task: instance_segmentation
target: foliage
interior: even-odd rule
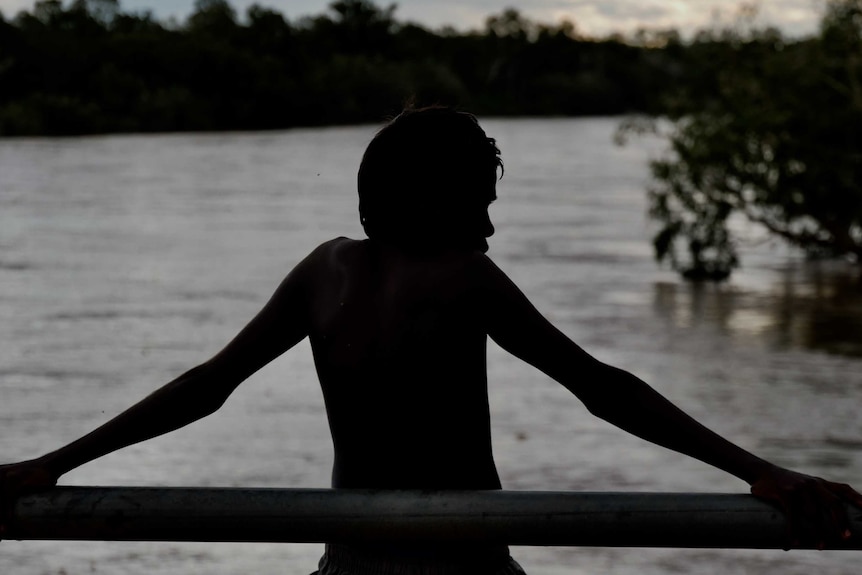
[[[619,40],[592,40],[578,36],[571,22],[549,25],[533,22],[511,9],[489,17],[485,29],[471,32],[435,31],[397,20],[395,4],[383,8],[367,0],[335,0],[324,14],[291,22],[273,9],[253,5],[242,16],[225,0],[196,0],[191,14],[184,23],[156,21],[149,12],[123,12],[115,0],[38,0],[32,9],[0,24],[0,135],[73,134],[122,131],[269,129],[301,125],[377,121],[400,110],[405,101],[452,104],[485,115],[532,114],[565,115],[655,112],[669,67],[660,50],[626,44]]]
[[[669,135],[670,155],[651,164],[656,182],[650,191],[650,214],[661,223],[653,242],[658,260],[668,259],[675,268],[692,278],[723,279],[739,264],[733,219],[742,217],[814,255],[848,256],[862,263],[862,0],[831,0],[827,5],[818,37],[790,43],[774,30],[734,30],[702,35],[685,54],[687,79],[667,107],[674,125]]]

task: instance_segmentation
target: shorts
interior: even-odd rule
[[[318,570],[311,575],[525,575],[523,569],[509,554],[508,547],[502,546],[469,550],[460,549],[457,553],[445,552],[430,552],[425,549],[416,552],[399,550],[383,550],[379,548],[357,547],[329,544],[319,563]]]

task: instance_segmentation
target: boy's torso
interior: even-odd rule
[[[485,361],[486,334],[482,314],[481,283],[476,278],[475,254],[455,252],[432,256],[411,256],[371,242],[340,238],[321,247],[310,292],[310,338],[327,408],[335,448],[334,487],[445,489],[494,489],[500,487],[491,452]]]

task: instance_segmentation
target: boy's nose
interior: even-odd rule
[[[485,212],[482,224],[483,233],[484,237],[489,237],[493,236],[495,232],[495,228],[487,212]]]

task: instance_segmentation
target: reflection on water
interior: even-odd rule
[[[664,282],[655,284],[654,308],[658,314],[680,327],[690,327],[698,323],[707,323],[733,338],[756,341],[777,348],[799,348],[857,357],[862,356],[862,279],[854,266],[841,262],[799,262],[776,272],[773,283],[764,291],[749,292],[727,284]]]

